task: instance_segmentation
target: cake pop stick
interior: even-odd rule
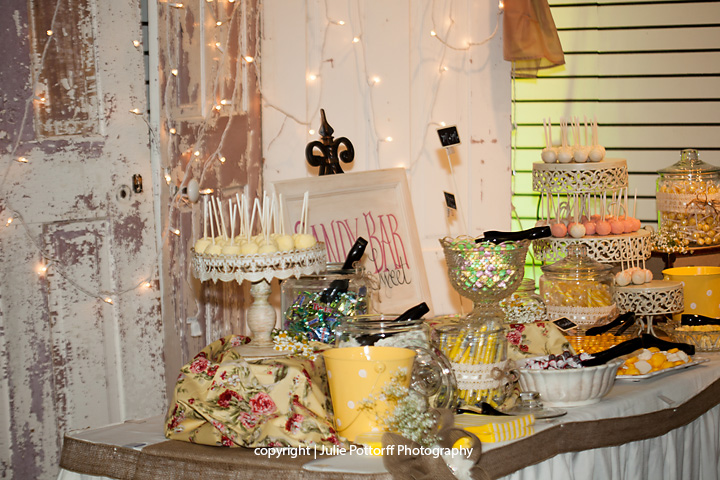
[[[303,208],[301,225],[303,234],[307,234],[308,214],[309,193],[307,190],[304,194],[303,203]]]
[[[560,205],[559,195],[558,195],[556,208],[555,213],[555,223],[551,225],[551,232],[552,236],[558,238],[564,238],[567,234],[567,227],[560,219],[561,208]]]
[[[602,161],[605,156],[605,148],[598,143],[598,129],[597,120],[595,116],[592,126],[593,145],[589,153],[589,157],[590,161],[597,162]]]
[[[220,222],[219,224],[217,210],[215,206],[215,200],[214,196],[212,200],[211,198],[211,205],[215,222],[215,224],[218,228],[219,231],[220,226]],[[213,238],[213,244],[215,244],[215,233],[211,222],[211,234]]]
[[[235,210],[233,204],[232,199],[228,199],[229,208],[230,224],[230,232],[229,237],[230,241],[230,245],[234,245],[234,239],[235,223],[236,217]]]
[[[211,218],[210,226],[211,230],[212,244],[215,244],[215,236],[213,223]],[[214,211],[214,208],[213,209]]]
[[[543,123],[545,139],[545,147],[541,153],[541,159],[546,163],[555,163],[557,160],[557,151],[553,148],[552,141],[552,137],[551,122],[550,118],[547,119],[543,118]]]
[[[278,198],[279,210],[279,217],[280,231],[281,235],[285,235],[284,220],[283,194],[279,194]]]
[[[578,223],[579,217],[579,198],[577,193],[575,194],[574,211],[574,222],[568,226],[568,231],[571,237],[576,238],[581,238],[585,236],[586,230],[585,226],[581,223]]]
[[[227,238],[227,231],[226,224],[224,220],[223,210],[222,208],[222,204],[219,198],[216,198],[217,203],[218,205],[218,209],[221,222],[222,229],[222,233],[221,237],[226,238]]]
[[[240,193],[235,192],[235,200],[237,200],[237,218],[238,230],[240,230],[238,233],[238,237],[242,238],[244,231],[245,221],[243,213],[243,204],[242,200],[245,199],[240,197]]]
[[[611,233],[611,227],[610,223],[606,219],[606,192],[603,192],[601,202],[601,220],[597,222],[596,227],[596,234],[603,236],[607,235]]]
[[[249,233],[249,237],[254,227],[254,224],[256,216],[256,210],[259,214],[260,212],[260,203],[258,198],[256,198],[255,197],[252,211],[251,220],[249,226],[250,231]]]
[[[561,147],[559,148],[557,157],[559,163],[570,163],[573,157],[572,149],[570,149],[567,143],[567,122],[565,118],[561,118]]]
[[[584,163],[588,160],[588,156],[589,152],[587,148],[581,144],[580,127],[579,121],[578,117],[573,117],[573,133],[575,144],[573,147],[573,159],[578,163]]]
[[[208,196],[204,194],[203,199],[203,238],[207,238],[207,233],[208,227],[207,229],[208,221]]]

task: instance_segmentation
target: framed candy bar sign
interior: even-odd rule
[[[325,243],[329,262],[343,262],[348,252],[357,238],[362,236],[369,242],[362,262],[366,272],[377,278],[379,285],[379,295],[372,309],[384,313],[399,313],[423,301],[430,305],[430,295],[412,206],[408,188],[405,169],[399,168],[307,178],[275,182],[275,191],[283,196],[283,206],[286,231],[294,233],[299,229],[304,192],[309,191],[309,212],[308,233],[312,233],[317,240]]]

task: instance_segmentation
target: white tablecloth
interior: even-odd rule
[[[524,468],[504,478],[509,480],[556,479],[668,479],[708,479],[717,480],[720,476],[720,406],[715,406],[694,421],[659,437],[629,443],[615,447],[597,448],[578,452],[562,453],[535,465]],[[707,358],[708,362],[669,374],[637,382],[617,380],[611,392],[598,404],[568,409],[568,414],[553,420],[538,422],[537,431],[571,423],[640,415],[679,406],[694,397],[720,377],[720,354],[703,354],[695,358]],[[149,419],[75,433],[71,437],[86,441],[139,449],[146,445],[165,441],[162,432],[162,416]],[[62,470],[58,478],[62,480],[95,480],[101,478],[79,474]],[[504,443],[483,445],[483,451],[488,451],[508,444]]]

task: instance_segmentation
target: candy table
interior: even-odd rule
[[[596,405],[571,408],[566,416],[538,423],[535,435],[514,441],[484,445],[479,465],[493,478],[520,480],[559,478],[576,479],[672,479],[676,478],[717,479],[720,474],[720,353],[696,355],[708,361],[685,369],[636,382],[618,379],[608,396]],[[391,479],[378,458],[324,458],[314,462],[315,471],[307,470],[313,455],[283,456],[279,459],[263,457],[252,450],[211,447],[166,440],[162,437],[162,416],[93,430],[87,430],[66,436],[62,452],[60,480],[95,480],[102,477],[137,480],[166,478],[181,479],[211,478],[215,480],[288,477],[295,479]]]

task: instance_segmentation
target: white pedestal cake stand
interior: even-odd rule
[[[684,309],[684,291],[682,282],[663,280],[654,280],[649,283],[641,285],[630,285],[623,287],[616,287],[615,295],[618,308],[621,313],[632,311],[636,313],[636,318],[639,323],[640,329],[649,333],[654,333],[653,326],[653,316],[681,313]]]
[[[258,358],[281,355],[285,353],[274,350],[271,335],[276,322],[275,309],[266,301],[271,292],[270,281],[275,278],[284,279],[320,273],[325,269],[327,261],[325,244],[319,243],[311,248],[266,254],[238,255],[219,255],[199,254],[192,250],[193,275],[201,281],[236,281],[241,284],[245,281],[253,282],[249,291],[254,300],[247,312],[247,324],[251,332],[251,343],[240,348],[240,353],[246,357]]]

